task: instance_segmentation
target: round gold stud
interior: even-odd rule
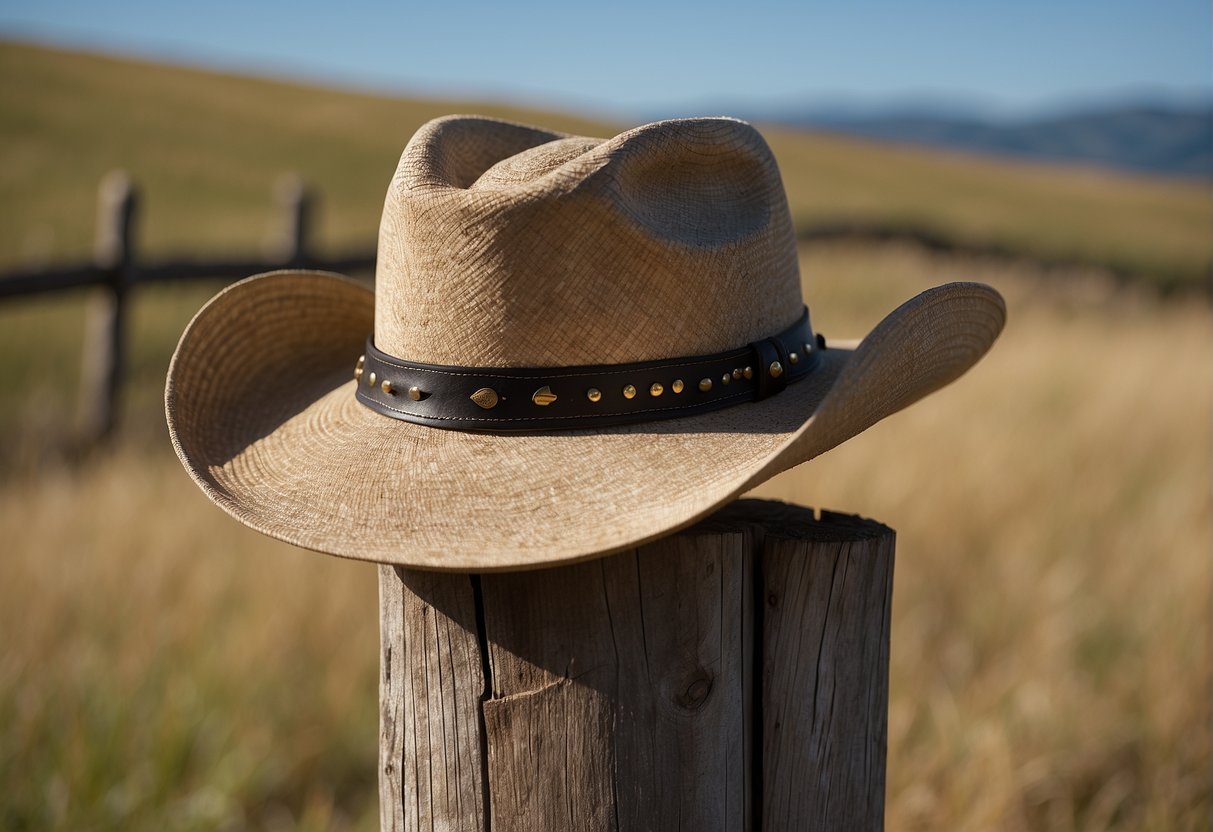
[[[812,346],[806,342],[803,346],[803,351],[807,356],[812,350]]]
[[[655,383],[651,385],[649,392],[651,396],[656,397],[661,396],[664,391],[664,387],[659,383]]]
[[[753,376],[753,370],[751,366],[746,366],[743,370],[743,377],[746,379],[751,379]]]
[[[682,379],[675,379],[671,385],[671,389],[673,393],[677,394],[681,393],[684,389],[684,383]]]
[[[635,386],[629,384],[624,387],[622,391],[625,398],[630,400],[634,398],[637,392]]]
[[[355,381],[360,381],[364,370],[365,356],[359,356],[354,373]]]
[[[408,391],[409,398],[414,401],[421,401],[424,392],[417,386],[411,386]]]
[[[731,374],[727,372],[722,375],[721,382],[723,385],[727,385],[731,382],[732,378]]]
[[[699,381],[698,385],[698,389],[702,392],[709,392],[713,386],[713,381],[709,378],[704,378]]]
[[[597,403],[602,399],[602,392],[596,388],[589,388],[586,393],[587,399],[591,402]]]
[[[390,380],[386,379],[382,381],[381,387],[382,391],[386,394],[392,394],[394,393],[392,384]]]
[[[788,358],[790,363],[794,365],[799,362],[799,355],[795,352],[790,352]]]
[[[769,373],[773,378],[777,378],[781,376],[783,372],[783,368],[779,361],[773,361],[769,367]]]
[[[732,376],[734,380],[741,380],[743,372],[741,368],[735,368],[732,372]]]
[[[372,371],[369,375],[368,380],[368,386],[372,387],[376,386],[377,380],[376,373]]]

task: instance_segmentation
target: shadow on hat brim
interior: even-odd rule
[[[373,292],[342,276],[313,272],[276,272],[247,279],[222,291],[197,314],[184,333],[169,367],[165,409],[174,448],[188,471],[209,498],[247,526],[288,543],[338,556],[436,570],[517,570],[567,563],[620,551],[681,529],[786,468],[813,458],[961,375],[986,352],[1002,328],[1006,310],[1000,295],[982,284],[954,283],[924,292],[892,312],[856,349],[831,345],[815,373],[771,398],[699,416],[595,431],[565,431],[539,435],[498,435],[438,429],[386,418],[355,401],[352,370],[373,325]]]

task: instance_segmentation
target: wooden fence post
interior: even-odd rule
[[[116,423],[124,361],[126,302],[134,256],[134,226],[138,204],[137,193],[128,174],[114,170],[103,178],[99,190],[98,219],[94,250],[94,262],[105,274],[106,282],[92,299],[85,324],[81,382],[82,432],[86,443],[98,442],[109,437]]]
[[[287,266],[300,267],[306,265],[310,258],[309,237],[312,230],[312,216],[314,204],[313,194],[299,174],[292,173],[281,176],[275,184],[275,195],[281,217],[280,231],[271,248],[270,257]]]
[[[578,830],[877,830],[883,827],[889,628],[895,534],[880,523],[769,502],[745,500],[677,535],[619,555],[556,569],[477,576],[422,572],[386,566],[380,568],[381,662],[380,806],[382,830],[446,829],[482,832]]]

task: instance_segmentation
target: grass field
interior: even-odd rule
[[[0,265],[88,253],[97,182],[112,167],[126,167],[145,190],[144,249],[149,252],[207,249],[256,250],[271,230],[270,191],[275,178],[284,171],[299,171],[325,195],[321,242],[328,246],[360,245],[373,239],[387,182],[408,136],[425,120],[452,111],[450,103],[390,99],[164,67],[153,70],[136,63],[0,43],[0,132],[4,137],[0,159],[0,205],[21,206],[14,222],[0,224]],[[1213,258],[1213,199],[1206,185],[1063,167],[1004,162],[775,129],[768,134],[781,164],[796,222],[853,221],[932,230],[959,242],[995,243],[1030,255],[1071,258],[1129,269],[1159,281],[1204,284]],[[611,135],[621,126],[483,103],[460,102],[457,108],[590,135]]]
[[[970,377],[811,464],[763,487],[760,493],[879,517],[899,531],[893,622],[890,729],[890,829],[1206,829],[1210,810],[1210,596],[1213,537],[1209,477],[1211,392],[1210,347],[1212,331],[1207,308],[1161,305],[1077,276],[1064,288],[1028,270],[1002,270],[926,259],[912,252],[835,250],[810,255],[806,262],[816,317],[824,331],[863,331],[893,301],[938,280],[977,277],[998,287],[1007,297],[1011,316],[1001,341]]]
[[[759,493],[876,517],[898,529],[890,698],[888,824],[890,830],[1182,830],[1207,828],[1209,815],[1213,497],[1210,492],[1213,325],[1206,300],[1161,300],[1144,287],[1115,287],[1099,270],[1062,272],[927,255],[912,248],[838,246],[803,250],[804,288],[818,327],[833,338],[860,335],[897,303],[931,284],[960,278],[990,281],[1009,299],[1009,328],[988,358],[960,382],[810,464],[764,485]],[[204,501],[169,450],[158,401],[168,354],[181,326],[214,287],[141,293],[134,312],[132,376],[122,434],[114,449],[72,464],[58,459],[78,380],[82,298],[40,299],[0,306],[0,638],[0,829],[376,829],[377,605],[374,569],[294,550],[244,529]],[[27,82],[0,85],[0,206],[13,221],[0,225],[0,263],[87,251],[96,178],[110,165],[127,165],[147,187],[146,247],[152,251],[254,248],[265,230],[270,183],[279,170],[295,168],[325,187],[324,239],[330,247],[360,243],[374,230],[385,181],[413,125],[453,105],[394,101],[174,70],[152,73],[118,62],[3,45],[0,74]],[[772,138],[799,218],[903,217],[1041,253],[1082,251],[1107,262],[1126,257],[1145,269],[1208,268],[1210,215],[1207,188],[1091,172],[994,163],[778,132]],[[529,119],[580,130],[610,129],[530,114]]]

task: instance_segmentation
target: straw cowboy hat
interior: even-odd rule
[[[1004,305],[996,291],[977,283],[949,284],[922,293],[891,313],[856,346],[818,337],[802,299],[795,236],[776,162],[761,135],[745,122],[724,118],[672,120],[642,126],[606,140],[567,135],[483,117],[451,116],[425,124],[407,144],[387,194],[380,230],[375,289],[334,274],[294,271],[255,276],[223,290],[196,315],[183,334],[167,375],[166,412],[173,444],[186,469],[210,499],[249,527],[290,543],[335,555],[437,570],[509,570],[572,562],[628,548],[682,528],[785,469],[811,459],[961,375],[985,353],[1003,327]]]

